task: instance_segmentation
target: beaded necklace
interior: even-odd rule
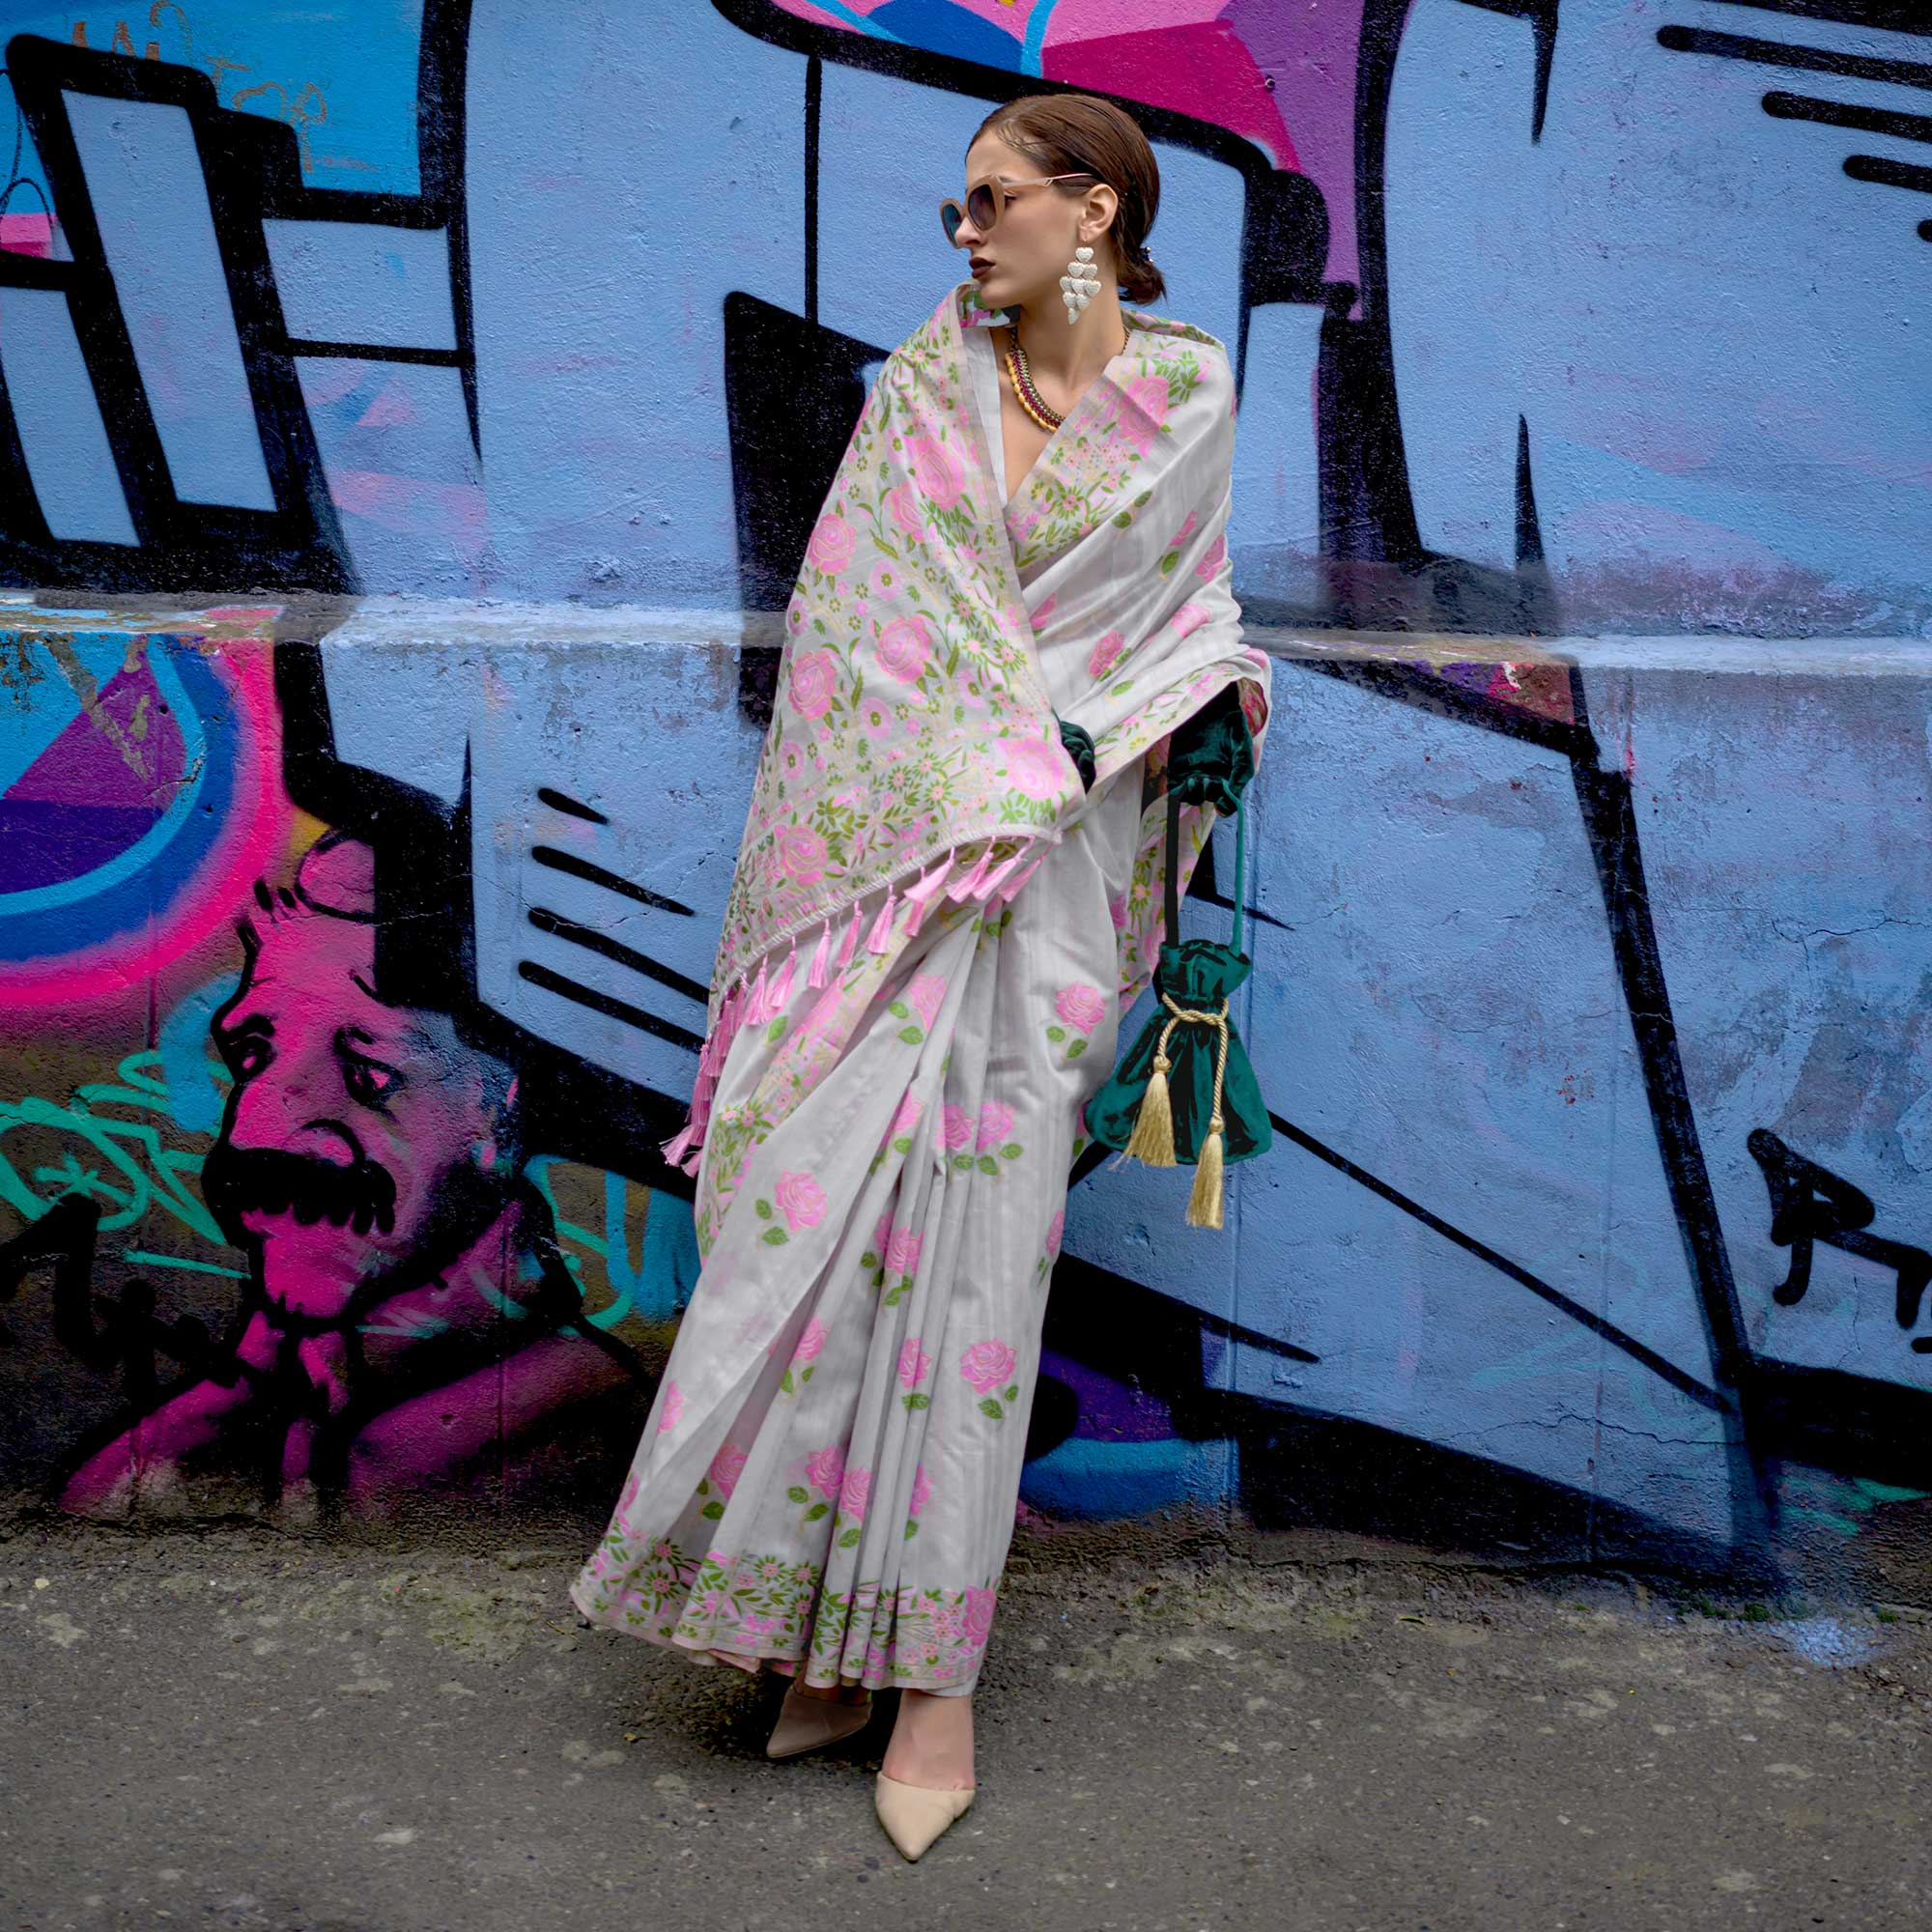
[[[1004,361],[1011,386],[1023,409],[1037,424],[1050,433],[1065,420],[1065,412],[1057,412],[1046,404],[1033,381],[1028,361],[1015,327],[1012,331],[1012,346],[1005,355]],[[1122,354],[1129,344],[1124,338]]]

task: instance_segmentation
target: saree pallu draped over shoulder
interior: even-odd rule
[[[1009,1536],[1045,1300],[1084,1105],[1110,1069],[1120,1016],[1146,983],[1163,934],[1166,738],[1219,692],[1236,683],[1258,753],[1266,725],[1269,665],[1242,643],[1226,546],[1235,424],[1233,371],[1220,342],[1186,324],[1127,310],[1128,346],[1088,385],[1007,500],[991,311],[962,282],[887,359],[839,463],[788,606],[780,678],[721,936],[690,1119],[666,1154],[696,1175],[696,1228],[702,1266],[610,1529],[571,1590],[591,1619],[690,1651],[732,1649],[833,1681],[967,1691],[976,1680]],[[1212,813],[1182,809],[1181,871],[1192,869]],[[1094,742],[1091,789],[1061,742],[1063,719]]]

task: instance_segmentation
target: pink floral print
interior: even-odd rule
[[[921,1348],[919,1335],[910,1335],[902,1344],[897,1368],[898,1378],[906,1390],[915,1389],[930,1370],[932,1358]]]
[[[922,493],[939,509],[951,508],[958,499],[964,487],[964,471],[960,461],[951,448],[930,436],[914,438],[912,448],[912,463],[914,477]]]
[[[674,1379],[666,1384],[658,1426],[659,1433],[666,1433],[674,1428],[682,1412],[684,1400],[682,1392]]]
[[[923,974],[915,978],[907,993],[907,998],[928,1031],[935,1025],[946,986],[945,979],[935,975]]]
[[[1056,997],[1056,1010],[1063,1022],[1084,1035],[1091,1035],[1106,1016],[1107,1006],[1106,997],[1098,987],[1077,981],[1062,989]]]
[[[819,518],[809,540],[807,555],[813,567],[835,577],[850,563],[856,544],[856,534],[852,525],[837,512],[830,512]]]
[[[774,1189],[774,1200],[792,1232],[818,1226],[825,1214],[827,1202],[824,1192],[810,1173],[781,1172]]]
[[[844,1476],[845,1464],[843,1447],[837,1444],[828,1444],[813,1453],[807,1461],[805,1473],[808,1484],[829,1499],[838,1496]]]
[[[791,704],[805,719],[817,721],[829,709],[835,690],[837,664],[829,651],[815,650],[802,653],[791,660],[787,682]]]
[[[945,1147],[951,1151],[970,1148],[975,1140],[976,1126],[974,1119],[958,1106],[949,1103],[942,1110],[942,1135]]]
[[[923,618],[915,616],[892,620],[880,631],[876,646],[879,662],[891,676],[902,683],[917,684],[923,675],[931,653],[931,639]]]
[[[777,845],[781,866],[786,875],[801,884],[814,884],[822,877],[826,852],[824,840],[818,833],[809,827],[788,828],[779,836]]]
[[[708,1468],[707,1478],[724,1498],[729,1498],[748,1461],[748,1452],[728,1442],[721,1447]]]
[[[1106,677],[1120,659],[1124,648],[1124,639],[1118,629],[1105,632],[1096,641],[1088,659],[1088,670],[1096,680]]]
[[[959,1369],[962,1378],[980,1394],[986,1395],[1006,1384],[1011,1376],[1017,1360],[1016,1352],[1010,1343],[995,1338],[973,1343],[960,1356]]]
[[[1057,754],[1042,742],[1029,739],[1007,740],[1002,747],[1009,780],[1013,788],[1029,799],[1041,800],[1054,796],[1065,783],[1065,767],[1069,761],[1064,752]]]
[[[855,1522],[863,1520],[867,1506],[871,1478],[870,1471],[863,1468],[848,1468],[844,1474],[838,1496],[838,1509],[844,1517]]]

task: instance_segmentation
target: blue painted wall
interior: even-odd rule
[[[22,603],[0,729],[0,798],[35,806],[65,890],[99,905],[135,866],[179,952],[53,1018],[23,992],[88,965],[24,923],[0,968],[10,1253],[86,1252],[112,1308],[193,1314],[207,1350],[155,1354],[11,1309],[0,1371],[45,1394],[11,1449],[14,1488],[59,1487],[125,1416],[207,1366],[250,1266],[182,1201],[119,1246],[59,1215],[89,1187],[22,1133],[56,1133],[128,1053],[155,1055],[156,1146],[193,1162],[220,1144],[226,1086],[206,1036],[242,961],[210,905],[245,917],[253,873],[83,824],[71,776],[218,618],[164,619],[157,599],[280,608],[231,649],[237,729],[281,775],[262,875],[291,878],[325,824],[367,846],[410,1004],[453,1019],[537,1099],[529,1165],[576,1292],[634,1355],[608,1392],[621,1417],[691,1283],[688,1215],[645,1152],[690,1080],[690,1044],[758,739],[756,613],[781,607],[812,512],[880,359],[958,275],[931,213],[991,104],[1045,81],[1113,92],[1142,118],[1161,161],[1163,304],[1229,343],[1242,381],[1233,549],[1242,603],[1289,655],[1258,814],[1256,1053],[1284,1131],[1269,1161],[1243,1173],[1214,1266],[1155,1180],[1101,1172],[1075,1190],[1027,1499],[1043,1511],[1122,1518],[1185,1501],[1267,1528],[1335,1527],[1489,1551],[1721,1557],[1814,1548],[1893,1567],[1924,1487],[1932,1114],[1922,1076],[1932,417],[1920,336],[1932,327],[1932,38],[1901,11],[1685,0],[1227,8],[1211,35],[1163,27],[1157,6],[767,4],[540,9],[469,4],[0,11],[18,152],[0,211],[0,574]],[[598,803],[598,863],[692,910],[632,923],[654,976],[527,929],[534,848],[560,835],[547,792]],[[652,1022],[564,1000],[521,970],[534,959]],[[1379,638],[1366,659],[1310,663],[1290,639]],[[529,1494],[592,1492],[533,1448]]]

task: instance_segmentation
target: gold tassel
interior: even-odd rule
[[[1171,1065],[1163,1049],[1157,1049],[1152,1069],[1125,1152],[1150,1166],[1172,1167],[1176,1165],[1172,1109],[1167,1074]]]
[[[1216,1229],[1223,1228],[1223,1122],[1218,1114],[1211,1120],[1209,1132],[1202,1148],[1185,1217],[1187,1225]]]

